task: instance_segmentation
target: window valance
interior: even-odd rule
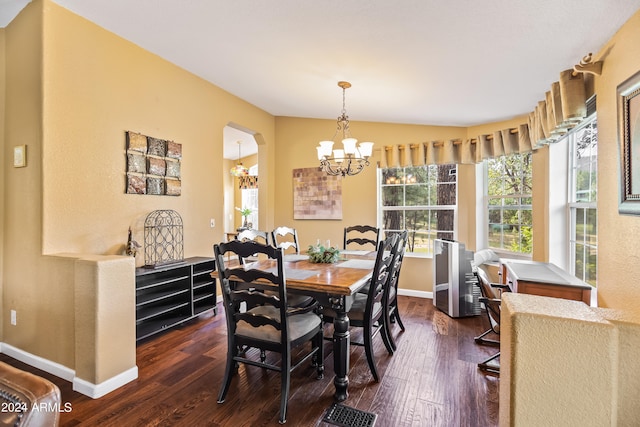
[[[534,109],[528,116],[527,123],[520,124],[517,128],[512,128],[497,130],[490,134],[484,134],[468,139],[453,139],[386,146],[382,148],[380,167],[399,167],[455,163],[468,164],[479,163],[486,159],[514,153],[524,153],[557,141],[571,129],[579,124],[587,115],[587,99],[584,73],[570,69],[560,73],[559,81],[552,84],[550,90],[545,93],[545,99],[538,102]]]
[[[246,175],[248,176],[243,176],[239,177],[239,189],[257,189],[258,187],[258,176],[256,175]]]

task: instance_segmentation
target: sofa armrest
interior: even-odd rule
[[[0,406],[0,426],[18,426],[22,427],[45,426],[58,426],[61,401],[60,389],[49,380],[16,368],[0,361]]]

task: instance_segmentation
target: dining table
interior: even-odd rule
[[[346,250],[340,252],[340,259],[334,263],[312,263],[307,254],[292,254],[284,255],[283,260],[287,291],[313,297],[321,306],[332,308],[336,313],[333,324],[334,383],[335,389],[334,399],[340,402],[346,400],[348,396],[350,349],[350,322],[348,313],[353,303],[355,294],[367,284],[371,277],[375,262],[376,251],[356,250]],[[245,268],[276,271],[276,260],[260,259],[245,265]],[[270,286],[257,282],[251,284],[258,288],[268,288]],[[213,271],[212,276],[217,278],[217,271]]]

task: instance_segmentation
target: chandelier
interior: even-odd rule
[[[245,167],[243,165],[241,161],[240,162],[241,157],[241,153],[240,149],[241,141],[237,141],[239,154],[238,155],[238,162],[230,171],[231,175],[238,177],[241,177],[246,176],[249,174],[249,170]]]
[[[337,119],[337,129],[332,140],[320,141],[317,150],[318,159],[320,162],[320,169],[329,175],[335,176],[339,175],[344,176],[352,176],[357,174],[370,164],[368,160],[372,153],[373,142],[362,142],[356,147],[358,140],[350,136],[349,120],[346,114],[345,101],[345,95],[346,89],[351,87],[351,83],[344,81],[340,81],[337,85],[343,89],[343,105],[341,114]],[[334,141],[336,137],[341,131],[343,149],[333,149]]]

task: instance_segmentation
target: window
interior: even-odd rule
[[[569,204],[569,238],[570,268],[575,276],[587,283],[596,286],[597,278],[597,141],[597,123],[594,116],[567,136],[570,151]]]
[[[457,170],[456,165],[427,165],[417,167],[395,168],[381,169],[379,173],[379,197],[380,203],[379,222],[382,233],[405,230],[409,231],[409,237],[407,245],[407,252],[429,255],[433,253],[433,240],[437,238],[455,239],[455,223],[457,203]]]
[[[532,157],[531,153],[509,155],[487,160],[487,169],[488,243],[490,248],[517,253],[532,254]]]
[[[250,223],[252,228],[257,229],[259,228],[258,219],[258,188],[252,188],[248,189],[241,189],[241,196],[242,202],[241,206],[251,209],[252,213],[247,217],[247,222]],[[258,175],[258,165],[255,165],[249,168],[249,175]]]

